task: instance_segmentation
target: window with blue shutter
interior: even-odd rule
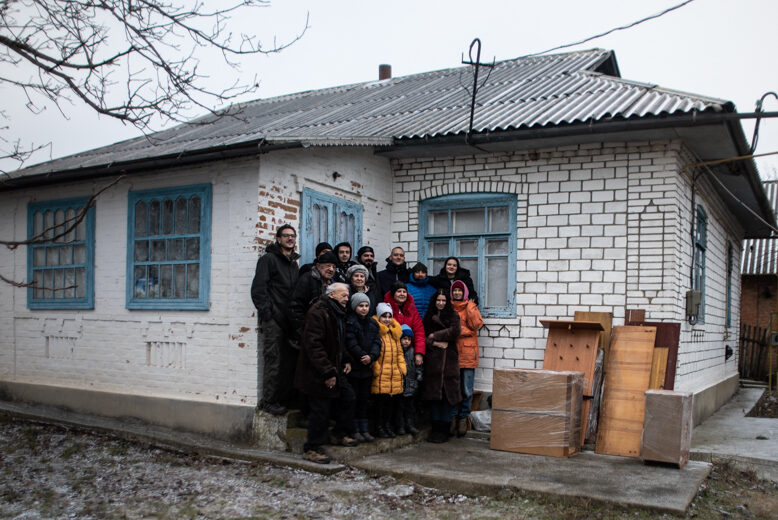
[[[127,305],[131,309],[204,310],[209,308],[211,212],[211,184],[203,184],[178,187],[130,192],[128,196]]]

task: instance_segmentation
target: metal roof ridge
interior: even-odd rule
[[[590,75],[600,77],[607,81],[633,86],[645,88],[647,90],[656,91],[668,94],[682,97],[693,98],[707,103],[724,105],[729,104],[735,105],[732,101],[721,98],[712,97],[685,91],[664,87],[655,83],[649,83],[612,76],[588,70],[580,70],[570,73],[573,74]]]

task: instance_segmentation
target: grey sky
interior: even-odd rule
[[[259,75],[260,88],[251,98],[266,97],[376,79],[379,63],[390,63],[396,76],[458,66],[472,39],[479,36],[483,43],[482,60],[509,59],[587,37],[656,13],[682,0],[630,1],[619,0],[473,1],[449,0],[445,1],[397,0],[386,2],[348,0],[277,0],[268,8],[259,10],[255,20],[234,20],[230,27],[236,32],[254,32],[270,43],[275,35],[281,42],[294,36],[304,24],[306,13],[310,13],[309,30],[301,41],[278,55],[257,57],[243,63],[243,71]],[[623,78],[733,101],[740,112],[753,112],[756,99],[769,90],[778,91],[778,69],[775,65],[778,34],[774,24],[778,14],[778,3],[773,0],[698,0],[660,18],[574,48],[583,49],[597,47],[615,50]],[[14,134],[27,141],[52,142],[52,158],[71,154],[139,135],[138,130],[90,113],[80,105],[66,106],[67,121],[52,106],[37,116],[25,110],[19,98],[7,109]],[[778,151],[778,120],[763,121],[757,153]],[[762,177],[776,177],[778,155],[757,160]],[[231,73],[218,59],[200,65],[215,77]],[[764,109],[778,112],[778,100],[770,99]],[[750,140],[752,122],[745,121],[743,126]],[[37,163],[49,157],[39,156]],[[0,90],[3,97],[11,93]]]

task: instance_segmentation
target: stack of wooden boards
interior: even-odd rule
[[[540,321],[549,330],[543,370],[495,370],[492,421],[492,449],[566,457],[576,454],[585,441],[594,442],[596,453],[635,457],[642,456],[645,461],[667,462],[682,466],[686,463],[691,439],[691,394],[673,391],[680,330],[680,323],[644,322],[644,312],[630,312],[629,325],[611,328],[611,313],[576,312],[574,321]],[[580,395],[576,380],[575,373],[581,374]]]

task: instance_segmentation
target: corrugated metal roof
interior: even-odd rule
[[[770,238],[764,239],[748,239],[744,241],[741,263],[741,274],[757,275],[762,274],[778,274],[778,239]],[[763,186],[775,214],[778,214],[778,180],[763,181]]]
[[[363,145],[392,144],[395,139],[431,137],[466,133],[468,129],[472,70],[469,66],[257,100],[240,105],[240,118],[206,116],[190,124],[183,124],[154,134],[29,167],[14,174],[22,176],[92,167],[264,140],[270,142],[299,141],[313,145]],[[728,101],[663,89],[654,85],[633,82],[594,71],[611,59],[615,70],[615,57],[611,51],[595,50],[509,60],[497,63],[479,92],[474,127],[477,132],[488,132],[601,120],[605,118],[629,118],[710,110],[719,111]]]

